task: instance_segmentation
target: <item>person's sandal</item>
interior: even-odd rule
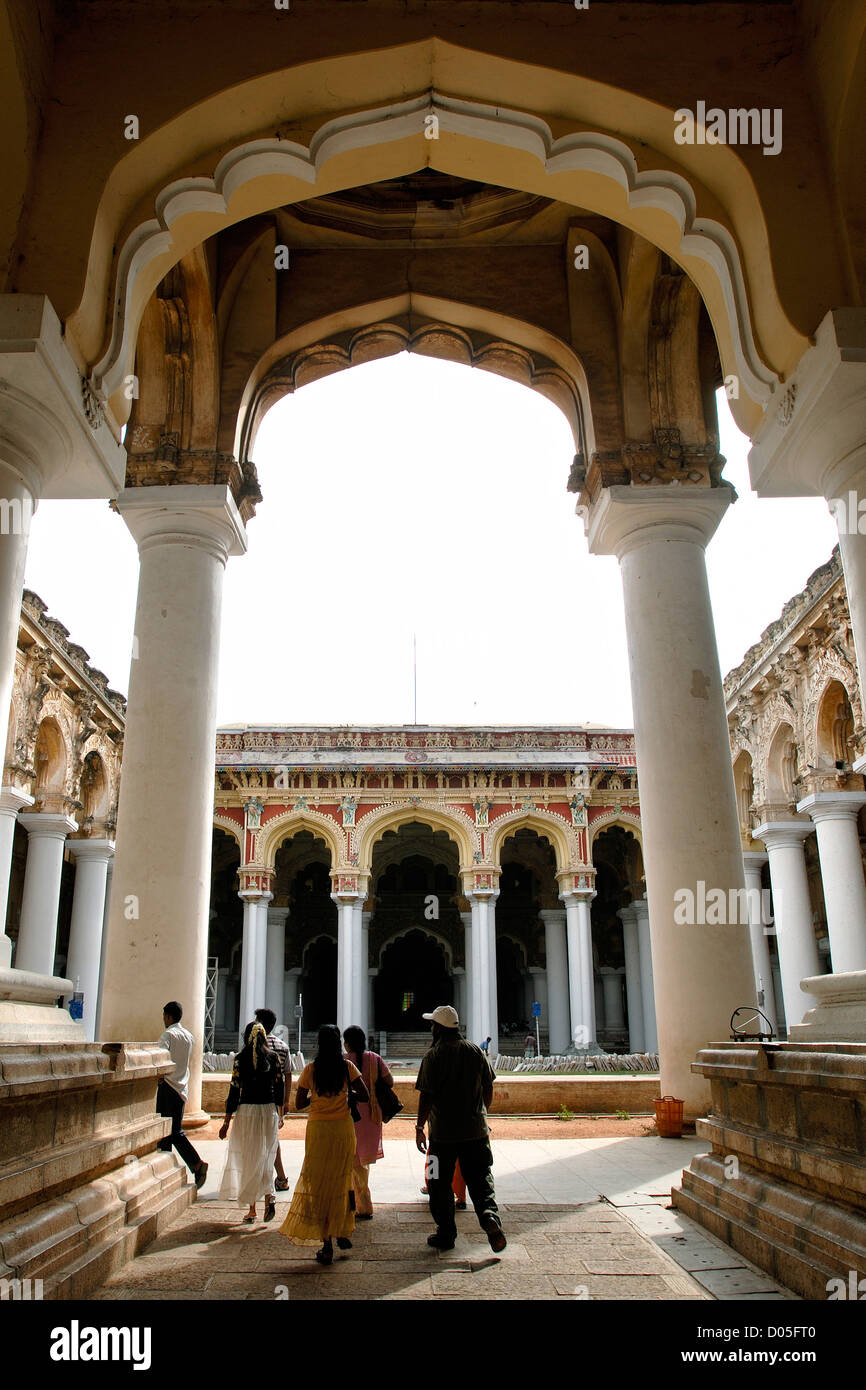
[[[254,1224],[258,1218],[255,1215],[251,1215],[247,1214],[249,1215],[244,1216],[242,1224]]]
[[[287,1178],[278,1178],[275,1182],[275,1190],[280,1192],[289,1190],[289,1182]]]
[[[328,1266],[332,1265],[333,1261],[333,1251],[332,1247],[323,1245],[322,1249],[317,1251],[315,1257],[320,1264]]]
[[[336,1244],[340,1250],[347,1250],[352,1249],[352,1242],[350,1239],[343,1237],[336,1237]]]
[[[264,1222],[269,1222],[274,1218],[276,1211],[275,1199],[272,1197],[267,1197],[265,1200]]]

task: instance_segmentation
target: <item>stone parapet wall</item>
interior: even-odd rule
[[[692,1068],[709,1079],[712,1098],[711,1114],[697,1122],[697,1134],[711,1142],[712,1153],[693,1159],[673,1197],[674,1204],[804,1298],[825,1299],[834,1278],[846,1285],[851,1271],[866,1276],[866,1044],[800,1043],[755,1045],[730,1043],[703,1050]]]
[[[633,1114],[654,1114],[654,1101],[660,1096],[659,1077],[650,1074],[638,1076],[593,1076],[563,1077],[510,1076],[495,1083],[491,1115],[553,1115],[564,1106],[575,1114],[612,1114],[621,1109]],[[203,1081],[202,1107],[213,1115],[223,1115],[230,1076],[206,1076]],[[409,1078],[396,1078],[395,1091],[407,1116],[416,1115],[418,1097],[414,1075]]]
[[[167,1052],[153,1044],[0,1044],[0,1279],[42,1279],[44,1298],[82,1298],[142,1248],[195,1198],[177,1155],[156,1151],[157,1142],[169,1132],[170,1122],[154,1114],[156,1085],[172,1066]]]

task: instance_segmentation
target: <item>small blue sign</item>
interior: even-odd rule
[[[539,1002],[533,1002],[532,1007],[532,1018],[539,1018],[541,1015],[541,1006]]]
[[[82,992],[74,995],[69,1004],[69,1012],[71,1019],[79,1021],[83,1019],[83,1009],[84,997]]]

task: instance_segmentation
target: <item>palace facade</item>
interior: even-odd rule
[[[631,731],[540,727],[234,727],[219,729],[216,741],[206,1042],[219,1052],[235,1048],[240,1027],[264,1001],[290,1029],[310,1034],[323,1021],[357,1022],[381,1041],[426,1030],[421,1015],[439,1002],[454,1002],[470,1036],[505,1051],[521,1049],[537,1003],[542,1050],[561,1054],[571,1047],[653,1053],[658,1045],[634,740]],[[865,898],[866,792],[858,765],[866,740],[844,579],[836,550],[725,680],[734,780],[750,904],[756,999],[776,1031],[804,1009],[799,979],[845,966],[851,914]],[[98,1031],[103,944],[120,784],[125,704],[36,594],[24,591],[0,816],[0,869],[9,888],[2,951],[20,969],[70,977],[79,987],[89,1037]]]

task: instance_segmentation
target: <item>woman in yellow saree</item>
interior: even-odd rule
[[[343,1058],[341,1033],[337,1025],[329,1024],[319,1028],[317,1057],[302,1070],[297,1083],[296,1110],[309,1109],[305,1140],[305,1158],[288,1214],[280,1230],[294,1244],[311,1246],[322,1243],[315,1257],[321,1264],[331,1265],[333,1261],[333,1241],[343,1250],[350,1249],[354,1222],[352,1175],[356,1146],[355,1127],[350,1104],[350,1088],[355,1101],[368,1101],[369,1093],[356,1066]]]

